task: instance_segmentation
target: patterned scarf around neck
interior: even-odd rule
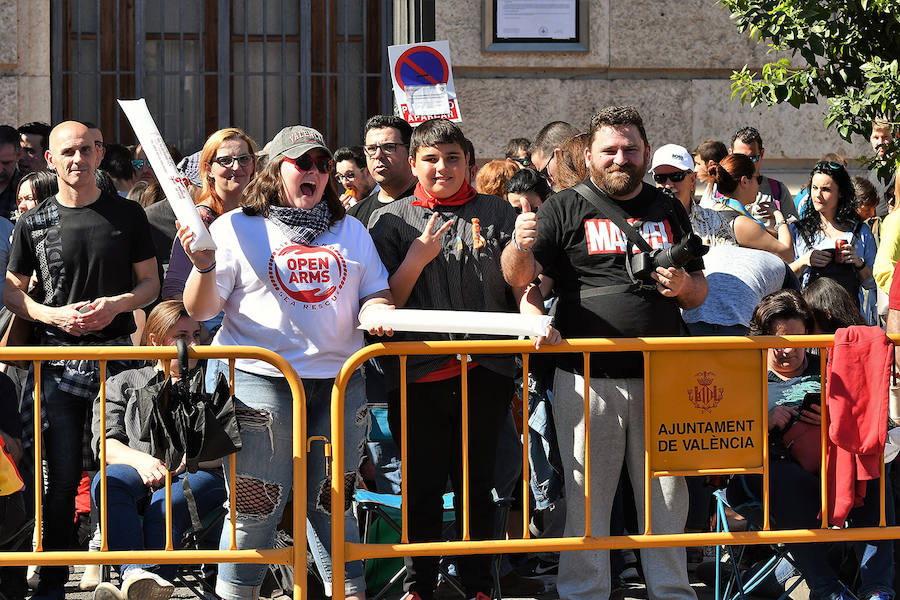
[[[307,210],[300,208],[280,206],[270,206],[268,217],[285,235],[295,243],[302,245],[312,245],[313,241],[323,232],[328,229],[332,212],[325,201],[321,201],[312,208]]]

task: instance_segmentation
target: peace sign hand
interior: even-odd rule
[[[408,255],[414,258],[417,262],[423,266],[431,262],[439,253],[441,249],[441,238],[446,231],[453,225],[455,219],[450,220],[435,231],[436,222],[438,217],[438,213],[433,213],[428,222],[423,233],[417,238],[413,242],[408,251]]]

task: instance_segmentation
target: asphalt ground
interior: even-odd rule
[[[642,584],[630,584],[613,592],[610,600],[648,600],[646,587]],[[75,566],[66,589],[66,598],[70,600],[91,600],[94,592],[83,592],[78,589],[78,584],[82,571],[81,567]],[[553,585],[554,576],[545,576],[545,581],[548,585],[548,591],[540,595],[528,596],[504,596],[504,600],[555,600],[559,597]],[[198,598],[185,584],[176,581],[176,588],[172,598],[179,600],[185,600]],[[699,600],[714,600],[714,590],[700,582],[693,582],[692,586],[697,594]],[[463,600],[459,595],[444,594],[441,600]],[[288,596],[276,595],[270,598],[288,598]],[[397,600],[398,596],[390,596],[387,600]],[[114,582],[118,579],[113,575]]]

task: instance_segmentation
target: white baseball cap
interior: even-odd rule
[[[695,167],[694,161],[689,151],[684,147],[674,144],[667,144],[662,146],[655,151],[653,156],[650,170],[653,171],[659,166],[666,165],[674,167],[684,171],[687,170],[694,171]]]

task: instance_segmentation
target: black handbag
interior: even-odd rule
[[[219,373],[213,393],[205,393],[202,369],[189,370],[187,344],[181,339],[177,343],[180,378],[177,382],[169,378],[136,391],[137,401],[142,404],[140,414],[148,414],[141,433],[141,440],[151,444],[150,454],[162,461],[170,471],[177,470],[184,456],[187,471],[193,473],[197,472],[199,463],[218,459],[240,450],[242,446],[235,410],[235,398],[231,393],[224,373]]]

